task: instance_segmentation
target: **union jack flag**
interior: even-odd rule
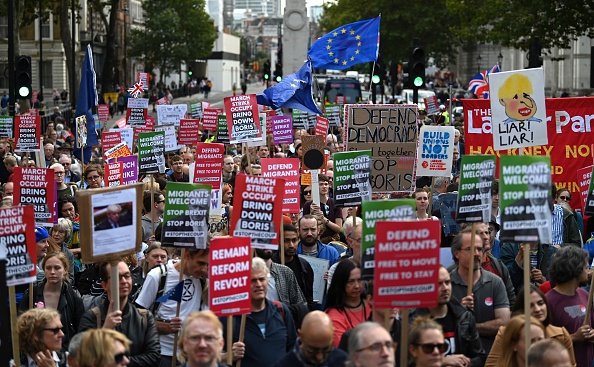
[[[492,73],[496,73],[500,72],[499,65],[494,65],[490,70],[486,70],[475,75],[471,79],[468,85],[468,90],[474,94],[479,98],[489,99],[489,87],[488,80],[487,76]]]
[[[135,83],[133,87],[129,88],[128,90],[133,97],[136,98],[143,92],[144,92],[144,84],[142,80],[138,81],[140,82]]]

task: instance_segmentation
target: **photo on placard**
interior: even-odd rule
[[[95,231],[98,231],[123,227],[132,225],[132,202],[126,202],[122,203],[116,203],[105,206],[94,207],[94,225]]]

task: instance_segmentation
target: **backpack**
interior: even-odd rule
[[[97,322],[97,329],[101,328],[102,327],[101,322],[101,312],[99,308],[100,307],[94,307],[90,310],[95,314]],[[140,308],[136,308],[140,314],[143,320],[143,326],[146,330],[147,324],[147,310],[145,309]]]

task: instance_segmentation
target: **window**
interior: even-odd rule
[[[4,39],[8,38],[8,24],[7,17],[5,16],[0,16],[0,39]]]
[[[44,89],[48,89],[53,87],[52,61],[43,61],[42,66],[43,80],[43,84]]]
[[[7,61],[2,61],[4,62],[0,62],[0,89],[5,90],[7,90],[9,86],[9,82],[8,78],[4,75],[4,71],[8,69],[8,65]]]
[[[47,14],[46,13],[47,19],[43,19],[41,29],[41,34],[44,40],[45,39],[53,39],[53,23],[52,25],[53,20],[53,16],[51,13]],[[35,19],[34,23],[35,25],[35,32],[36,40],[39,40],[39,19]]]

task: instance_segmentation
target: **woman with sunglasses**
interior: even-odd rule
[[[429,199],[428,194],[423,188],[417,188],[413,194],[413,198],[415,199],[416,207],[416,218],[419,220],[438,220],[438,218],[434,216],[429,215],[428,211],[429,203]]]
[[[60,315],[56,310],[41,308],[36,308],[27,311],[20,316],[17,321],[17,327],[20,349],[21,347],[20,365],[24,366],[51,367],[63,367],[67,366],[65,354],[62,351],[62,340],[64,336],[62,329],[63,325],[60,319]]]
[[[551,324],[550,306],[544,294],[538,286],[530,285],[530,308],[531,316],[535,318],[545,326],[545,337],[555,339],[565,346],[569,353],[572,366],[576,365],[572,340],[568,331],[563,327],[558,327]],[[498,332],[491,350],[485,365],[485,367],[494,367],[500,358],[503,351],[507,346],[501,341],[506,327],[502,327]],[[524,315],[524,288],[521,288],[517,296],[516,301],[512,309],[512,315]]]
[[[442,328],[437,322],[427,317],[419,317],[414,320],[409,336],[409,353],[414,362],[411,366],[420,367],[441,367],[444,353],[447,351],[448,345],[444,343],[444,338]]]
[[[561,205],[566,209],[571,211],[575,215],[575,219],[577,223],[580,233],[583,234],[584,232],[584,223],[582,214],[578,211],[573,210],[573,209],[570,205],[572,198],[571,192],[565,188],[561,188],[556,191],[555,200],[556,203]]]
[[[77,362],[79,367],[123,367],[128,366],[129,362],[128,353],[130,345],[130,340],[123,334],[117,331],[110,329],[101,328],[101,329],[89,329],[82,338],[79,350],[82,352],[77,354]]]
[[[42,268],[45,274],[45,278],[40,282],[33,286],[32,303],[34,308],[44,308],[56,310],[60,313],[60,321],[63,326],[62,343],[64,349],[68,348],[70,339],[77,333],[79,326],[80,319],[85,310],[81,296],[68,282],[68,273],[69,265],[67,257],[62,252],[51,252],[46,255],[42,261]],[[18,306],[21,311],[27,310],[29,303],[29,289],[24,294],[23,299]]]
[[[510,319],[501,337],[501,345],[504,346],[501,353],[493,365],[496,367],[525,367],[525,354],[528,348],[525,344],[526,323],[524,315],[519,315]],[[531,344],[545,338],[545,328],[539,320],[531,316],[530,319],[530,328],[529,332],[530,336]]]
[[[301,202],[300,200],[301,209],[303,209],[303,205],[304,205],[306,201],[311,201],[312,199],[312,186],[310,185],[306,186],[301,186]]]

